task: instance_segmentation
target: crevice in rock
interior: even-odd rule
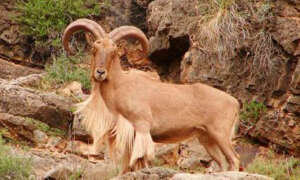
[[[180,71],[181,61],[184,55],[188,50],[190,47],[189,35],[179,37],[175,38],[170,37],[169,39],[169,43],[170,45],[168,49],[163,49],[155,51],[150,55],[150,60],[156,65],[157,71],[162,81],[169,81],[175,83],[180,83]]]

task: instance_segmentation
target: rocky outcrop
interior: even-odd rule
[[[33,179],[64,180],[64,179],[68,180],[74,178],[74,179],[79,178],[83,178],[85,172],[87,172],[97,167],[95,164],[95,162],[99,164],[98,166],[100,167],[100,164],[110,164],[102,160],[98,160],[94,162],[92,162],[85,158],[80,157],[70,153],[62,153],[57,151],[53,151],[49,150],[51,148],[45,149],[40,149],[34,148],[29,151],[25,151],[17,148],[12,148],[10,153],[16,157],[30,159],[32,167],[32,172],[31,176]]]
[[[73,117],[71,112],[72,100],[59,96],[54,93],[50,93],[42,92],[32,89],[20,86],[17,84],[23,82],[18,80],[12,81],[7,81],[0,78],[0,113],[7,113],[16,116],[28,117],[42,121],[50,125],[50,126],[67,130]],[[25,81],[28,79],[20,77]],[[19,83],[13,83],[17,81]]]
[[[249,101],[254,99],[267,105],[269,112],[266,116],[261,118],[255,126],[249,131],[249,135],[265,143],[275,144],[279,147],[299,155],[300,143],[300,123],[298,98],[299,94],[299,70],[300,38],[299,34],[300,30],[300,15],[298,9],[287,1],[277,1],[273,3],[262,2],[235,1],[236,5],[230,8],[231,13],[246,12],[250,15],[242,18],[238,16],[226,16],[226,12],[220,10],[210,19],[204,14],[205,4],[195,0],[155,0],[149,4],[147,12],[148,35],[150,36],[151,48],[150,58],[160,66],[168,66],[160,72],[161,77],[168,73],[167,77],[179,82],[189,83],[202,82],[230,93],[242,102]],[[226,26],[227,21],[231,22],[230,26]],[[252,7],[251,12],[246,9]],[[215,21],[219,22],[219,25],[215,25]],[[160,64],[155,61],[159,60]]]

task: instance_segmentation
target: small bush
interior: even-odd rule
[[[60,40],[60,36],[65,27],[71,22],[79,18],[85,17],[96,16],[100,16],[101,5],[98,0],[25,0],[19,0],[16,5],[17,9],[20,13],[18,16],[14,17],[15,20],[24,27],[24,34],[30,36],[35,40],[36,46],[41,46],[50,45],[54,47],[61,46]],[[106,4],[108,4],[105,0]]]
[[[0,175],[1,179],[14,179],[18,180],[29,179],[30,174],[31,176],[32,168],[31,161],[28,159],[17,157],[16,156],[9,153],[9,147],[5,146],[1,135],[0,136]]]
[[[249,165],[246,169],[247,172],[261,174],[269,176],[275,178],[275,180],[296,180],[300,179],[300,167],[299,169],[300,164],[300,160],[293,157],[289,158],[286,158],[274,159],[275,157],[266,158],[264,157],[257,157],[254,161],[254,162]]]
[[[77,81],[81,83],[84,90],[88,90],[91,88],[90,79],[90,74],[89,69],[80,67],[79,65],[83,60],[84,55],[80,54],[73,57],[67,57],[66,55],[62,55],[56,58],[54,58],[53,64],[46,66],[46,72],[48,73],[44,80],[49,82],[50,84],[55,85],[61,85],[65,83],[73,81]]]
[[[266,111],[266,106],[262,103],[255,101],[251,101],[250,103],[246,102],[245,101],[243,109],[240,114],[241,123],[246,126],[251,126],[251,127],[255,125],[259,119]]]

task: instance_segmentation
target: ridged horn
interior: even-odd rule
[[[66,28],[63,34],[62,40],[63,44],[64,47],[67,52],[72,54],[69,44],[69,42],[73,34],[74,33],[80,30],[83,30],[92,33],[96,40],[103,38],[106,34],[106,33],[100,25],[94,21],[88,19],[82,18],[83,19],[79,19],[69,24]]]
[[[147,56],[149,51],[149,42],[147,38],[143,32],[139,29],[133,26],[122,26],[120,27],[115,29],[109,33],[109,37],[115,42],[117,42],[122,39],[124,38],[131,37],[138,39],[140,41],[143,48],[143,52],[145,56]]]

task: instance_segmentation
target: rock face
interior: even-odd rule
[[[17,65],[13,63],[6,61],[0,58],[0,78],[5,79],[14,79],[22,76],[26,76],[32,74],[38,74],[43,72],[37,69],[30,68],[19,65]]]
[[[146,11],[147,5],[150,1],[149,0],[145,1],[139,0],[112,0],[111,2],[111,6],[110,6],[105,18],[104,19],[102,24],[106,24],[107,30],[111,29],[110,30],[120,26],[127,25],[133,25],[145,30],[147,29],[145,22],[146,18]]]
[[[167,74],[167,78],[175,79],[175,82],[182,82],[189,83],[202,82],[230,93],[242,102],[256,100],[268,106],[268,112],[266,116],[261,118],[255,126],[249,131],[249,135],[265,143],[271,143],[296,154],[300,154],[300,129],[299,86],[300,80],[299,72],[300,36],[300,13],[294,4],[282,0],[271,3],[254,3],[243,1],[235,1],[237,5],[230,8],[231,13],[248,12],[249,16],[245,18],[238,18],[238,16],[227,16],[228,12],[218,11],[214,17],[208,20],[204,12],[205,2],[194,0],[155,0],[148,5],[147,15],[148,33],[151,44],[151,60],[155,62],[162,67],[167,66],[160,73],[161,77]],[[248,11],[245,2],[248,7],[252,7],[254,11]],[[234,22],[229,27],[227,22]],[[219,27],[215,22],[220,22]]]
[[[165,168],[152,168],[148,169],[143,169],[139,171],[135,172],[131,172],[121,176],[112,179],[115,180],[133,180],[131,179],[140,180],[148,179],[155,180],[163,180],[167,179],[176,180],[272,180],[273,178],[256,174],[251,174],[243,172],[224,172],[220,173],[202,174],[192,174],[176,172],[176,171]]]

